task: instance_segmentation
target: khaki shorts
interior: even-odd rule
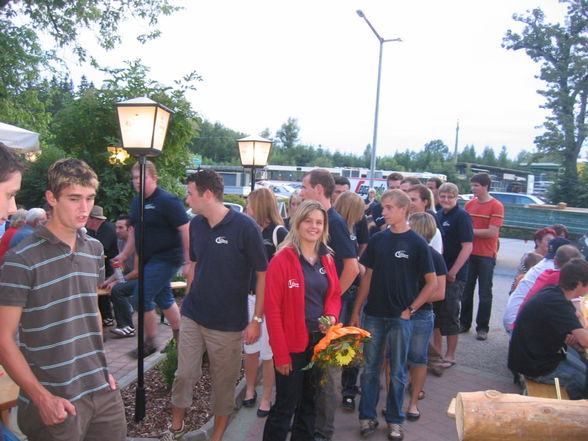
[[[221,416],[230,415],[235,407],[235,389],[241,366],[241,356],[242,332],[231,332],[219,331],[206,328],[182,315],[181,320],[178,354],[178,364],[172,389],[172,405],[181,408],[187,408],[192,404],[194,384],[200,379],[202,372],[202,358],[206,350],[210,363],[210,372],[212,383],[212,406],[214,415]]]
[[[44,425],[39,414],[38,409],[32,401],[23,406],[19,400],[18,419],[18,424],[21,431],[27,436],[29,441],[69,441],[73,440],[88,441],[126,441],[126,431],[127,427],[123,402],[119,390],[111,390],[108,388],[88,394],[73,402],[76,410],[76,416],[70,415],[61,423],[50,426]]]

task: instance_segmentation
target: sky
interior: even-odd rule
[[[532,151],[546,113],[540,106],[544,100],[535,92],[544,86],[537,78],[539,67],[522,51],[508,51],[500,46],[508,28],[519,32],[523,27],[512,19],[512,15],[540,6],[550,22],[561,21],[566,9],[555,0],[449,0],[445,1],[335,0],[219,0],[211,1],[194,0],[176,2],[185,6],[185,10],[160,20],[162,37],[145,45],[135,43],[133,37],[141,27],[133,19],[120,27],[124,43],[112,52],[99,50],[88,38],[88,47],[100,63],[114,67],[121,66],[123,61],[140,58],[151,70],[151,78],[173,87],[173,81],[194,70],[204,78],[188,96],[193,108],[204,118],[249,135],[258,134],[267,127],[273,135],[291,117],[298,120],[300,143],[339,152],[361,154],[373,138],[379,42],[366,23],[355,11],[361,9],[383,39],[401,38],[402,42],[384,43],[383,50],[377,146],[377,156],[392,155],[397,151],[422,149],[427,142],[440,138],[453,152],[457,125],[459,119],[459,149],[472,144],[480,154],[487,145],[498,153],[503,145],[513,159],[522,150]],[[100,74],[71,62],[73,80],[82,73],[99,84]]]

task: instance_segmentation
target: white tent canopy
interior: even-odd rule
[[[32,152],[40,150],[39,138],[39,134],[34,132],[30,131],[8,124],[0,122],[0,141],[9,147],[14,149],[21,153]]]

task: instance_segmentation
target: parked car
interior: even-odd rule
[[[545,202],[536,196],[520,193],[498,192],[490,192],[491,197],[492,196],[504,204],[528,205],[531,204],[541,205],[545,205]]]
[[[225,202],[223,203],[225,207],[233,209],[238,212],[242,212],[244,211],[242,206],[238,204],[234,203]],[[196,215],[192,212],[191,208],[186,209],[186,213],[190,219],[194,217]]]

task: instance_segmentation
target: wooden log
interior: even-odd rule
[[[497,391],[489,390],[480,392],[458,393],[456,401],[456,424],[459,440],[466,441],[584,441],[588,440],[588,400],[559,400],[536,397],[531,397],[514,394],[503,394]]]

